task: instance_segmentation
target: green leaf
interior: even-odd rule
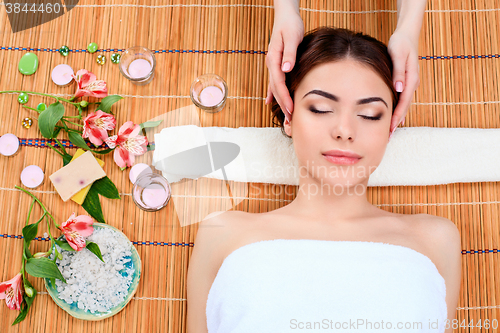
[[[41,134],[46,138],[54,138],[54,130],[57,123],[63,116],[65,111],[63,106],[60,102],[56,102],[49,105],[47,109],[42,112],[38,118],[38,124]]]
[[[67,251],[71,251],[74,252],[75,250],[71,247],[67,241],[55,240],[56,244],[62,249]]]
[[[109,178],[109,177],[106,176],[96,181],[92,184],[91,189],[95,190],[100,194],[107,198],[112,199],[119,199],[121,198],[117,189],[115,185]]]
[[[27,245],[36,237],[38,230],[38,223],[33,223],[35,224],[29,224],[25,226],[22,230],[22,233],[25,241]]]
[[[32,257],[32,255],[27,245],[26,247],[25,245],[24,249],[24,253],[25,259],[28,259]]]
[[[158,121],[153,121],[145,122],[140,124],[141,129],[147,128],[154,127],[158,126],[164,120],[160,120]]]
[[[99,199],[99,196],[97,190],[93,189],[93,185],[89,191],[82,205],[83,208],[95,219],[99,222],[104,223],[106,223],[104,219]]]
[[[89,149],[93,152],[97,154],[106,154],[114,150],[115,149],[111,149],[107,148],[109,149],[99,150],[95,150]]]
[[[101,110],[104,112],[109,113],[113,104],[122,99],[124,98],[118,95],[109,95],[101,100],[99,107],[95,110]]]
[[[96,243],[92,242],[87,242],[86,244],[86,248],[93,253],[103,262],[105,261],[103,259],[101,253],[99,246]]]
[[[51,286],[52,284],[53,288],[56,288],[56,285],[55,278],[50,278]]]
[[[74,156],[68,155],[70,154],[67,154],[63,155],[63,166],[64,166],[71,162],[71,161],[73,157]]]
[[[56,264],[51,260],[47,258],[41,257],[43,258],[31,258],[27,260],[25,268],[27,273],[35,277],[46,278],[56,278],[61,280],[66,283],[66,281],[59,270]]]
[[[89,150],[89,148],[86,143],[85,141],[79,133],[70,131],[69,133],[68,131],[68,135],[70,142],[76,146],[77,146],[86,150]]]
[[[153,143],[151,143],[147,145],[147,151],[151,151],[155,150],[155,144]]]
[[[19,323],[25,319],[26,318],[29,307],[26,303],[26,302],[22,301],[24,302],[21,305],[21,309],[19,314],[15,320],[12,324],[12,326]]]

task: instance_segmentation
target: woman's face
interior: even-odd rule
[[[389,137],[392,112],[392,93],[383,80],[372,69],[357,61],[350,59],[343,60],[319,65],[311,70],[303,79],[294,94],[294,109],[291,123],[285,122],[284,127],[287,134],[293,138],[294,147],[301,169],[305,167],[308,173],[319,179],[323,178],[333,180],[335,184],[354,185],[365,181],[378,166],[383,158]],[[328,151],[336,149],[353,152],[361,157],[353,164],[342,164],[338,160],[331,162],[323,155]],[[300,175],[305,175],[302,169]]]

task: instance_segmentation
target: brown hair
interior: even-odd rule
[[[298,47],[297,52],[295,65],[291,72],[285,73],[285,82],[291,97],[293,101],[295,91],[307,73],[317,65],[349,58],[356,60],[368,66],[372,69],[381,77],[392,92],[393,100],[393,113],[399,99],[399,95],[394,88],[392,80],[393,68],[393,64],[386,45],[380,41],[368,35],[361,33],[357,33],[347,29],[324,27],[320,27],[307,33]],[[272,104],[273,124],[281,126],[281,131],[285,136],[289,137],[284,130],[283,125],[285,118],[284,114],[276,100],[274,98]],[[275,117],[278,121],[278,125],[274,121]]]

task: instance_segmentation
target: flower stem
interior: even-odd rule
[[[78,126],[83,127],[83,125],[76,123],[73,122],[68,120],[64,120],[64,121]]]
[[[76,118],[81,119],[81,116],[63,116],[63,118]]]
[[[38,110],[34,108],[33,108],[23,105],[24,108],[35,111],[38,113],[39,113],[43,112]]]
[[[0,94],[7,93],[26,93],[31,94],[44,96],[53,98],[57,100],[58,101],[62,101],[75,105],[79,103],[73,103],[72,101],[74,100],[74,96],[71,98],[69,100],[64,98],[48,94],[36,92],[28,91],[6,90],[8,91],[0,91]]]
[[[37,200],[33,199],[29,210],[26,222],[26,225],[28,225],[30,218],[31,213],[34,205],[36,202],[36,201]]]
[[[54,138],[54,139],[62,150],[64,154],[68,154],[67,153],[64,147],[61,143],[57,138]]]
[[[48,142],[46,144],[52,149],[56,152],[62,157],[64,156],[62,153]]]

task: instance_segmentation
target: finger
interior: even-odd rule
[[[281,68],[283,72],[288,72],[292,70],[295,64],[296,59],[296,55],[298,44],[289,39],[287,43],[284,47],[282,63]]]
[[[280,70],[279,65],[276,69],[274,66],[270,68],[270,83],[271,91],[274,96],[282,109],[288,109],[290,113],[293,111],[293,102],[289,94],[288,88],[286,87],[285,78],[285,73]]]
[[[406,56],[396,56],[393,60],[393,80],[394,86],[397,92],[402,92],[404,89],[406,81],[405,80],[407,63],[408,57]]]
[[[265,102],[266,105],[270,103],[271,103],[273,94],[272,93],[270,84],[268,84],[267,94]]]
[[[414,91],[409,89],[405,89],[401,95],[391,120],[391,128],[390,126],[391,131],[398,126],[401,121],[402,121],[403,117],[405,117],[410,105],[413,95]]]
[[[285,116],[285,119],[291,120],[291,112],[287,111],[287,108],[281,98],[278,94],[274,94],[274,98],[275,98]],[[275,91],[277,91],[274,81],[271,81],[270,84],[271,89]],[[287,91],[288,93],[288,90]]]

